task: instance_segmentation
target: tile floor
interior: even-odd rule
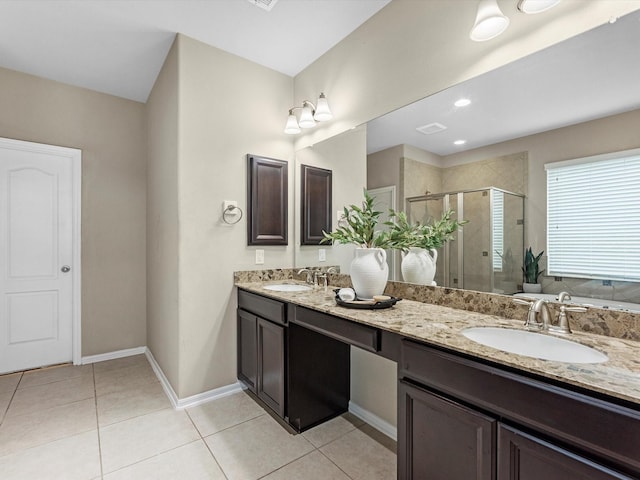
[[[200,406],[180,411],[173,410],[145,356],[141,355],[83,366],[64,366],[0,376],[0,476],[2,480],[87,479],[121,480],[168,479],[192,480],[209,479],[248,480],[255,479],[282,480],[346,480],[350,479],[385,480],[396,478],[395,442],[348,414],[342,416],[299,435],[291,435],[245,393],[237,393]]]

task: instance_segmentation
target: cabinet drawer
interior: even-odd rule
[[[248,311],[268,320],[284,325],[286,324],[286,306],[284,303],[265,297],[242,290],[238,290],[238,307],[244,310]]]
[[[344,342],[364,349],[373,352],[378,352],[380,343],[379,338],[379,330],[375,328],[360,324],[312,310],[296,306],[295,311],[295,318],[294,322],[299,325]]]
[[[640,474],[640,412],[617,404],[595,398],[541,381],[445,352],[415,342],[403,340],[401,349],[400,376],[414,381],[474,405],[500,417],[558,439],[566,444],[619,465],[623,465],[628,473]]]

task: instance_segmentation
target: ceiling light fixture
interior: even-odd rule
[[[462,107],[467,106],[471,104],[471,100],[467,98],[461,98],[454,102],[454,106],[458,107]]]
[[[455,142],[454,140],[454,145],[464,145],[466,142],[466,140],[456,140]]]
[[[325,94],[321,93],[315,105],[308,100],[304,100],[301,107],[294,107],[289,110],[289,114],[285,128],[283,133],[290,134],[299,134],[302,128],[311,128],[315,126],[317,122],[327,121],[332,119],[333,115],[330,109]],[[295,117],[294,110],[301,110],[300,116],[299,120]]]
[[[520,0],[517,7],[521,12],[528,14],[535,14],[543,12],[550,9],[558,4],[561,0]]]
[[[489,40],[499,35],[505,31],[509,24],[509,18],[504,15],[500,9],[496,0],[480,0],[474,25],[470,33],[471,40],[479,42]]]

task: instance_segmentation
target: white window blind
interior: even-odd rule
[[[502,272],[502,256],[504,253],[504,192],[492,189],[491,191],[492,213],[492,255],[493,271],[498,272]]]
[[[547,176],[547,274],[556,276],[631,281],[640,281],[640,149],[575,160],[546,164]]]

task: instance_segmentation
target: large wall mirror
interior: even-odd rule
[[[640,147],[640,90],[637,86],[640,70],[637,47],[640,43],[640,12],[633,12],[611,24],[607,24],[371,121],[366,127],[366,155],[343,157],[357,171],[365,162],[368,189],[396,185],[397,207],[405,206],[409,197],[495,187],[526,196],[524,215],[513,217],[524,229],[524,247],[531,246],[535,252],[546,250],[546,178],[544,164]],[[542,277],[544,292],[553,294],[566,289],[579,296],[640,303],[640,287],[638,283],[552,277]],[[334,170],[334,208],[361,201],[361,182],[351,179],[353,191],[347,193],[338,187],[339,178],[350,171],[345,165],[340,173]],[[317,250],[301,253],[297,246],[295,262],[297,266],[318,265]],[[337,140],[343,149],[346,140],[335,138],[317,144],[312,149],[325,149],[329,156],[333,155],[330,145]],[[465,107],[454,107],[454,101],[466,97],[473,103]],[[512,251],[516,270],[520,266],[522,251]],[[348,268],[347,253],[340,263],[344,272]],[[487,262],[494,260],[489,248],[480,251],[489,251]],[[344,202],[337,198],[338,192],[350,201]],[[351,142],[363,141],[361,137],[350,137]],[[428,134],[417,131],[417,127],[424,127]],[[462,145],[454,144],[458,140],[467,141]],[[309,152],[301,151],[303,157]]]

